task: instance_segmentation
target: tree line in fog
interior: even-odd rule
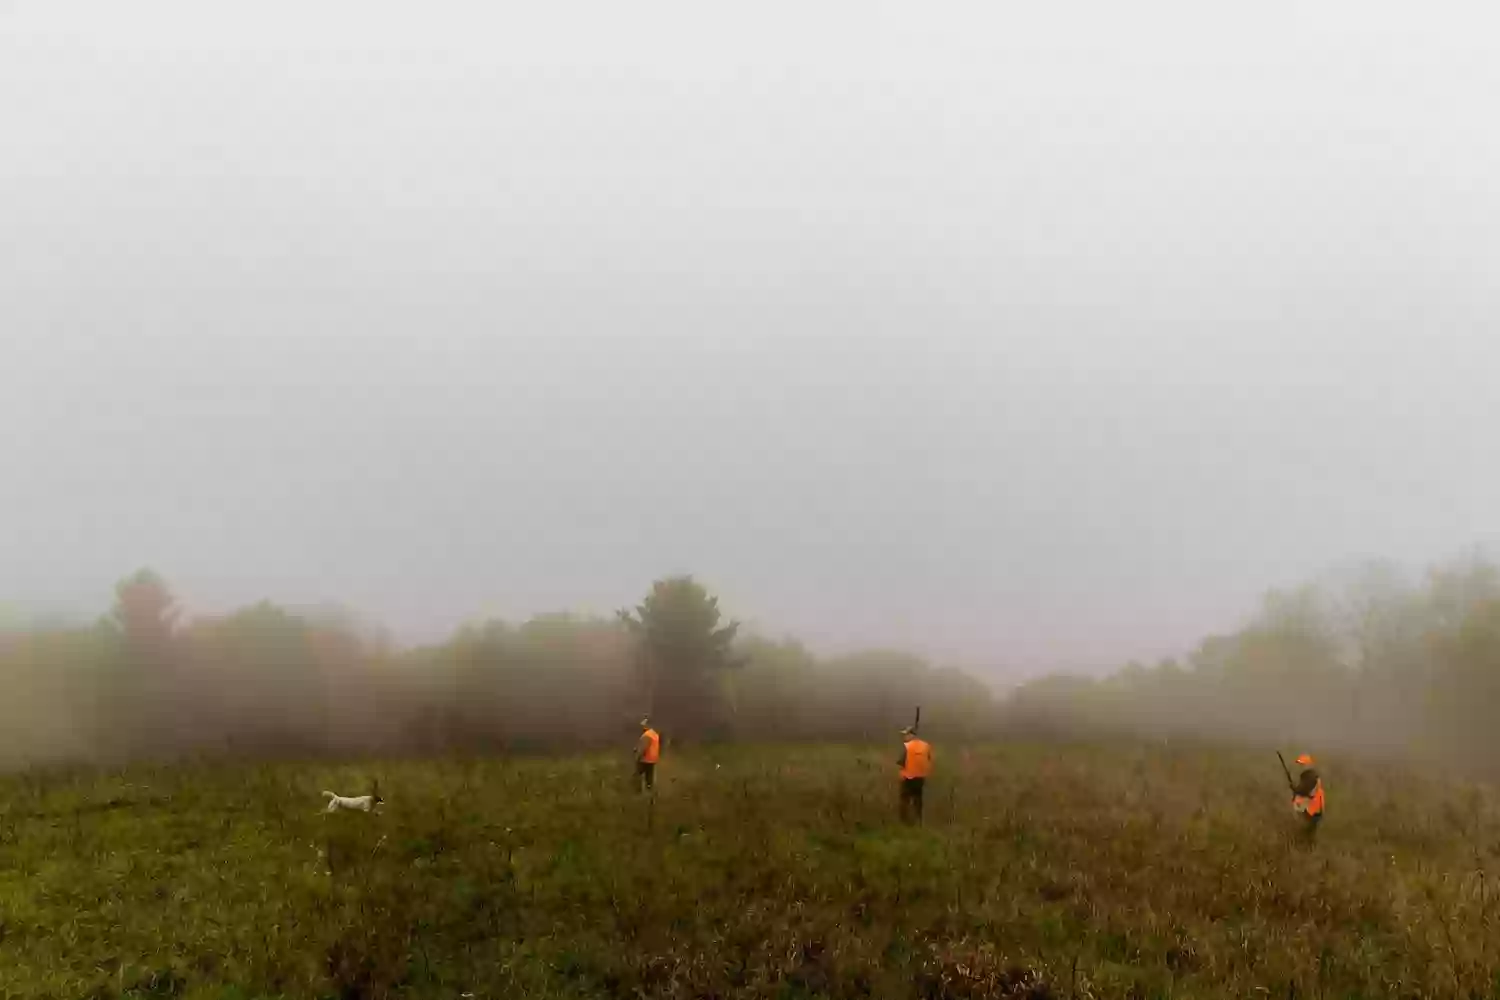
[[[1241,630],[1204,639],[1188,657],[1148,666],[1136,663],[1106,677],[1052,676],[1026,684],[1011,697],[1006,712],[1011,729],[1066,736],[1107,734],[1186,737],[1412,756],[1490,769],[1500,764],[1500,568],[1478,556],[1438,566],[1415,578],[1384,562],[1367,564],[1294,590],[1271,592]]]
[[[264,756],[532,751],[632,744],[642,715],[649,715],[668,740],[892,740],[920,702],[925,724],[953,739],[979,738],[993,731],[996,707],[987,686],[957,670],[935,668],[919,657],[884,650],[820,658],[798,643],[741,634],[702,585],[688,577],[657,581],[638,607],[609,618],[551,614],[516,624],[493,620],[463,627],[442,644],[405,649],[338,617],[299,614],[267,601],[217,616],[184,617],[166,580],[144,570],[118,583],[113,608],[91,625],[0,630],[0,678],[8,695],[0,706],[0,764],[101,761],[194,754]]]
[[[1000,738],[1180,737],[1409,755],[1500,769],[1500,568],[1475,557],[1412,576],[1378,563],[1296,589],[1270,593],[1241,629],[1204,639],[1190,655],[1149,666],[1134,662],[1107,676],[1057,674],[1030,681],[1000,698],[973,676],[892,650],[820,657],[798,642],[744,634],[700,583],[686,577],[657,581],[638,606],[608,618],[544,614],[522,623],[491,621],[465,626],[441,644],[403,649],[345,619],[296,613],[267,601],[223,615],[185,618],[165,580],[145,570],[118,583],[112,609],[91,625],[0,628],[0,766],[193,754],[260,756],[538,751],[630,745],[640,716],[648,714],[670,742],[710,740],[887,741],[921,704],[924,730],[948,741]]]

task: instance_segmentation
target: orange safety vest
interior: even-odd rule
[[[640,759],[643,763],[655,763],[659,760],[660,744],[660,735],[653,729],[646,729],[643,734],[647,741],[647,745]]]
[[[1313,793],[1309,796],[1293,796],[1294,809],[1309,817],[1314,817],[1322,814],[1325,807],[1325,795],[1321,778],[1316,783]]]
[[[930,745],[921,739],[913,738],[905,743],[905,763],[901,771],[902,779],[924,778],[930,775],[932,768],[932,753]]]

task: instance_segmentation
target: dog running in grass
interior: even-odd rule
[[[375,793],[359,796],[342,796],[326,790],[321,793],[328,801],[325,813],[330,814],[343,810],[356,811],[371,813],[384,802],[383,798]]]

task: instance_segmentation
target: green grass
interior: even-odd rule
[[[1342,761],[1326,761],[1330,813],[1315,847],[1299,846],[1274,755],[1164,748],[999,746],[964,752],[941,745],[922,830],[895,824],[894,748],[725,749],[665,757],[654,804],[631,793],[622,757],[167,768],[0,780],[0,996],[9,997],[740,997],[1500,997],[1500,929],[1495,926],[1500,866],[1500,798],[1491,790]],[[374,776],[388,800],[383,816],[319,815],[321,788],[361,792]]]

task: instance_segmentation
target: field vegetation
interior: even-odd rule
[[[1500,800],[1486,787],[1380,765],[1327,761],[1331,815],[1311,847],[1299,837],[1274,755],[1156,744],[946,746],[936,735],[940,764],[921,829],[895,822],[894,747],[703,748],[666,755],[654,799],[630,789],[628,754],[299,764],[138,766],[117,771],[15,776],[0,784],[0,978],[6,998],[490,997],[1500,997],[1496,872],[1500,870]],[[321,789],[360,790],[377,780],[387,802],[380,815],[321,815]]]
[[[435,647],[403,648],[355,621],[260,604],[224,615],[186,618],[163,579],[144,571],[119,582],[111,611],[93,623],[12,623],[0,636],[0,996],[21,998],[750,997],[1500,997],[1495,875],[1500,871],[1500,802],[1489,780],[1500,770],[1500,572],[1477,559],[1441,567],[1415,582],[1379,567],[1268,598],[1240,630],[1206,639],[1190,657],[1101,676],[1050,677],[999,695],[967,674],[889,650],[820,657],[796,642],[744,634],[691,577],[657,581],[638,605],[610,619],[545,614],[524,623],[476,622]],[[896,732],[916,704],[939,756],[922,828],[896,823]],[[1273,749],[1316,752],[1329,789],[1329,813],[1316,842],[1302,840]],[[648,712],[666,739],[657,794],[636,794],[629,780],[636,719]],[[376,783],[389,801],[381,815],[321,814],[323,789],[358,795]]]

